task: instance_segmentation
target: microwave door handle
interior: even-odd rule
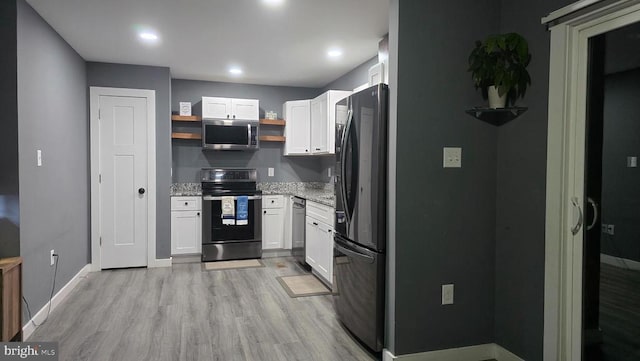
[[[251,124],[247,124],[248,132],[248,140],[247,147],[251,147]]]

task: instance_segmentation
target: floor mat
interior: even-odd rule
[[[264,267],[264,264],[260,260],[256,259],[251,259],[249,260],[241,260],[227,261],[207,262],[203,264],[204,270],[212,271],[213,270],[221,270],[238,269],[255,268]]]
[[[331,292],[326,286],[313,275],[301,275],[297,276],[289,276],[277,277],[277,279],[289,296],[293,298],[300,297],[323,295],[331,294]]]

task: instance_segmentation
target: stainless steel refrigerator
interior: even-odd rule
[[[338,103],[336,110],[336,177],[335,181],[336,201],[336,212],[334,242],[334,305],[340,321],[363,343],[374,351],[381,351],[384,345],[384,303],[386,250],[387,144],[388,110],[388,86],[380,84],[351,95]]]

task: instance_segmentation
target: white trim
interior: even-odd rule
[[[92,271],[101,271],[99,237],[100,223],[99,184],[98,180],[99,174],[99,127],[98,116],[100,96],[114,96],[147,98],[147,142],[148,146],[147,159],[147,192],[148,196],[147,249],[147,267],[166,267],[167,260],[156,260],[156,117],[155,90],[96,87],[90,87],[90,114],[91,184],[91,243]]]
[[[577,210],[572,206],[571,199],[576,198],[578,205],[584,206],[585,122],[588,44],[590,38],[635,22],[640,21],[640,7],[637,0],[623,0],[551,27],[551,61],[550,65],[547,163],[545,253],[545,292],[543,357],[544,361],[559,360],[577,360],[581,358],[583,233],[581,229],[574,237],[570,230],[577,220]]]
[[[148,268],[155,268],[172,267],[172,257],[170,257],[166,259],[154,259],[154,262],[149,265]]]
[[[87,264],[64,286],[51,298],[51,313],[55,310],[57,306],[63,302],[71,292],[90,271],[92,265]],[[46,319],[48,311],[49,301],[23,326],[23,340],[27,341],[28,339],[36,329],[32,321],[33,321],[37,324],[41,324]]]
[[[523,359],[514,354],[508,350],[497,344],[494,344],[494,356],[493,358],[499,361],[524,361]]]
[[[392,361],[396,360],[407,361],[482,361],[490,359],[495,359],[499,361],[525,361],[494,342],[490,344],[486,344],[457,348],[448,349],[396,356],[386,349],[383,350],[383,361]]]
[[[602,1],[603,0],[581,0],[557,10],[552,12],[548,15],[542,18],[541,23],[546,24],[580,10],[585,8],[589,6]]]
[[[607,255],[601,253],[600,257],[601,263],[608,264],[617,267],[636,271],[640,271],[640,262],[624,258]]]

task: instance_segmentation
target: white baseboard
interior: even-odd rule
[[[396,356],[386,349],[383,352],[383,361],[392,361],[396,360],[405,361],[482,361],[490,359],[495,359],[499,361],[525,361],[497,344],[493,343],[491,344],[486,344],[457,348],[441,350],[412,354]]]
[[[601,253],[600,262],[610,265],[621,268],[629,269],[637,271],[640,271],[640,262],[628,259],[607,255]]]
[[[154,259],[156,260],[152,263],[148,265],[148,268],[152,268],[171,267],[172,265],[172,257],[170,257],[166,259]]]
[[[66,298],[79,283],[92,269],[91,264],[87,264],[65,285],[51,298],[51,312],[66,299]],[[49,302],[47,302],[23,327],[23,340],[27,340],[35,330],[35,326],[33,324],[32,320],[37,324],[41,324],[47,317]]]
[[[497,344],[493,344],[494,348],[495,354],[493,358],[499,361],[525,361],[519,357],[501,346]]]

